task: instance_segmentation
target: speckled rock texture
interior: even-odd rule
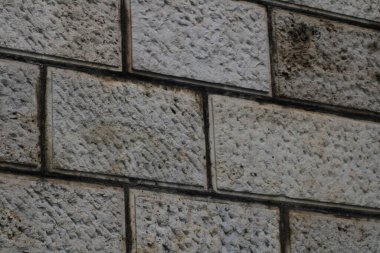
[[[291,212],[290,215],[291,239],[291,253],[318,252],[325,253],[329,252],[333,253],[337,252],[354,253],[360,252],[371,253],[379,252],[380,248],[380,221],[374,219],[340,218],[329,215],[315,213],[299,212]]]
[[[354,108],[380,112],[380,32],[336,22],[289,13],[282,11],[274,11],[274,33],[277,49],[277,92],[282,96],[301,99]]]
[[[199,80],[224,84],[263,91],[269,91],[270,83],[269,49],[268,43],[267,18],[265,8],[250,2],[222,0],[157,0],[131,0],[133,69],[149,71],[175,76],[191,78]]]
[[[328,202],[343,203],[380,207],[380,124],[364,121],[354,120],[331,115],[316,113],[273,105],[257,103],[253,101],[217,96],[212,96],[210,101],[213,130],[211,141],[213,160],[213,167],[215,172],[217,188],[223,190],[262,194],[277,195]]]
[[[355,17],[367,19],[375,21],[380,22],[380,1],[376,0],[281,0],[285,2],[293,3],[315,8],[329,11],[347,15]]]
[[[32,165],[37,165],[39,158],[39,135],[37,113],[38,115],[36,90],[39,80],[39,66],[5,60],[0,60],[0,162],[18,163]]]
[[[274,209],[270,209],[260,205],[195,198],[185,196],[139,191],[133,191],[130,198],[133,207],[132,214],[133,228],[136,232],[134,250],[138,252],[269,252],[280,252],[279,233],[279,212]]]
[[[20,50],[47,55],[51,55],[83,61],[93,62],[106,65],[117,66],[121,66],[121,40],[120,17],[120,0],[42,0],[38,1],[32,0],[2,0],[0,11],[0,47]]]
[[[91,185],[50,180],[43,181],[30,177],[24,177],[5,175],[0,175],[0,252],[8,253],[25,252],[35,253],[46,252],[125,252],[124,203],[123,190],[114,188]]]
[[[67,70],[49,69],[48,79],[50,96],[49,117],[52,139],[53,167],[59,169],[150,179],[165,182],[171,182],[192,185],[204,185],[206,181],[205,156],[205,140],[203,128],[203,115],[201,97],[193,91],[183,89],[171,88],[129,81],[123,82]]]

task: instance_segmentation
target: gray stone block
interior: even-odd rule
[[[205,157],[205,140],[203,126],[203,115],[201,95],[189,90],[152,85],[135,81],[128,81],[124,82],[68,70],[56,69],[48,69],[49,95],[49,131],[52,136],[51,151],[53,168],[69,171],[77,171],[155,180],[163,182],[177,183],[200,186],[205,184],[206,180]]]
[[[365,252],[370,253],[379,252],[380,246],[380,221],[375,219],[339,218],[334,216],[315,213],[299,212],[291,212],[290,215],[291,241],[291,252],[298,252],[302,253],[307,252],[341,252],[350,253]]]
[[[367,29],[345,24],[282,11],[275,11],[273,20],[274,24],[274,35],[277,47],[277,92],[282,96],[366,110],[380,112],[380,32],[375,30]]]
[[[133,248],[134,252],[255,252],[280,252],[279,233],[279,212],[275,209],[270,209],[261,205],[223,201],[168,194],[141,191],[133,190],[131,194],[132,229],[135,233]]]
[[[125,252],[124,204],[123,189],[78,183],[71,183],[54,180],[41,180],[31,177],[14,176],[2,174],[0,178],[0,251],[5,253],[28,252],[32,253],[49,252]]]
[[[376,207],[380,207],[380,172],[379,168],[380,160],[380,124],[350,119],[337,116],[306,111],[268,104],[261,104],[253,101],[217,96],[212,96],[210,102],[212,134],[211,143],[214,174],[217,189],[222,190],[261,194],[288,196],[292,198],[313,200]]]
[[[172,0],[168,1],[144,0],[131,0],[133,69],[141,70],[223,84],[265,91],[269,91],[270,83],[270,73],[267,19],[266,11],[263,6],[241,1],[217,0]]]
[[[120,67],[121,63],[121,40],[120,17],[120,0],[48,0],[39,1],[29,0],[6,0],[2,2],[0,10],[0,47],[36,53],[61,57],[113,66]]]
[[[377,0],[333,0],[335,1],[327,0],[282,0],[282,1],[301,5],[324,10],[338,13],[355,17],[362,18],[375,21],[380,22],[380,2]]]
[[[36,91],[39,81],[39,70],[38,66],[17,62],[5,60],[1,60],[0,63],[0,150],[0,162],[18,163],[22,164],[35,165],[39,164],[39,139],[38,120],[37,97]]]

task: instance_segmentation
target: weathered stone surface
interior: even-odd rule
[[[275,195],[284,195],[288,197],[380,207],[380,124],[370,122],[348,119],[336,116],[310,112],[268,104],[260,104],[253,101],[217,96],[212,96],[210,104],[213,116],[211,122],[213,126],[212,143],[213,165],[216,176],[217,189],[224,190]]]
[[[28,0],[3,0],[0,9],[0,47],[34,52],[46,55],[51,55],[85,61],[115,66],[120,66],[121,60],[120,0],[45,0],[40,1]]]
[[[136,69],[224,84],[265,91],[269,91],[270,83],[270,74],[267,23],[266,11],[264,7],[249,2],[222,0],[181,0],[177,1],[131,0],[132,30],[133,68]]]
[[[316,213],[298,212],[291,212],[290,216],[291,238],[291,252],[298,252],[302,253],[307,252],[343,252],[347,253],[366,252],[379,252],[380,246],[380,221],[372,219],[348,219],[335,217],[331,215],[325,215]]]
[[[0,175],[0,252],[28,252],[32,253],[39,252],[125,252],[124,203],[123,190],[79,183],[67,183],[53,180],[43,181],[30,177],[24,177]]]
[[[196,198],[185,196],[139,191],[132,191],[131,198],[133,228],[135,232],[134,245],[135,252],[280,252],[279,233],[279,212],[274,209],[269,209],[264,206],[258,205]]]
[[[302,5],[315,8],[329,11],[347,15],[376,21],[380,21],[380,2],[377,0],[333,0],[335,1],[327,0],[281,0],[283,1]]]
[[[67,70],[49,69],[48,78],[50,93],[49,119],[51,123],[50,130],[52,135],[53,159],[53,167],[59,169],[80,171],[124,176],[193,185],[204,185],[206,181],[205,156],[205,145],[201,99],[199,95],[189,90],[164,87],[129,81],[125,82],[102,78],[82,73]]]
[[[340,23],[301,15],[288,13],[284,11],[274,11],[275,40],[277,47],[277,59],[278,63],[277,78],[277,89],[279,94],[283,96],[302,99],[330,104],[380,112],[380,32]]]
[[[39,151],[38,140],[39,134],[37,120],[37,103],[36,90],[39,79],[39,70],[38,66],[13,61],[1,60],[0,63],[0,162],[20,163],[34,165],[38,164]]]

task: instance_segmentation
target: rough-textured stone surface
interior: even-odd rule
[[[274,16],[275,38],[277,49],[278,72],[277,70],[278,93],[283,96],[355,108],[380,112],[380,32],[344,24],[296,14],[292,14],[282,11],[275,11]]]
[[[380,221],[372,219],[357,219],[353,218],[349,219],[315,213],[299,212],[291,212],[290,216],[291,238],[291,253],[318,252],[329,252],[333,253],[337,252],[354,253],[360,252],[373,253],[380,251]]]
[[[153,86],[146,83],[122,82],[67,70],[49,69],[50,102],[49,111],[49,120],[51,120],[53,156],[53,167],[62,169],[118,175],[195,185],[204,185],[206,180],[205,157],[205,145],[201,99],[199,95],[191,91],[160,86]]]
[[[253,101],[217,96],[211,96],[213,135],[212,144],[214,159],[213,165],[216,173],[216,180],[218,189],[262,194],[279,195],[285,195],[291,197],[333,202],[341,202],[353,204],[380,207],[380,124],[370,122],[353,120],[331,115],[310,112],[268,104],[260,104]]]
[[[134,249],[138,252],[280,252],[279,235],[279,219],[277,210],[265,208],[265,206],[194,198],[167,194],[159,194],[151,192],[132,191],[131,201],[134,208],[132,220],[134,221],[133,228],[136,232]]]
[[[380,2],[377,0],[316,0],[282,0],[282,1],[306,6],[338,13],[356,17],[363,18],[380,22]]]
[[[36,90],[39,79],[39,70],[38,66],[5,60],[1,60],[0,63],[0,162],[20,163],[34,165],[38,163],[39,152],[38,139],[39,134],[37,120],[37,103]]]
[[[0,252],[14,253],[19,252],[95,252],[125,252],[124,205],[123,190],[119,189],[76,183],[66,183],[58,181],[41,181],[34,178],[0,175]]]
[[[3,0],[1,4],[0,13],[0,47],[22,50],[44,54],[115,66],[120,66],[121,62],[120,13],[120,0],[43,0],[39,1],[31,0]]]
[[[172,0],[168,1],[158,0],[131,0],[132,28],[133,68],[177,76],[265,91],[270,89],[268,37],[266,19],[266,12],[264,7],[249,2],[222,0]]]

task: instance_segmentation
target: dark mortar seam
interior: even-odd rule
[[[266,7],[267,11],[267,26],[269,49],[269,54],[270,64],[269,69],[270,67],[271,85],[271,93],[272,97],[276,97],[277,96],[276,92],[275,79],[276,78],[275,71],[275,66],[276,62],[274,58],[276,54],[276,44],[274,43],[273,32],[273,25],[272,21],[273,11],[272,7],[268,6]]]
[[[130,208],[130,202],[129,189],[126,187],[124,187],[124,191],[125,217],[125,230],[126,236],[125,240],[126,246],[126,251],[127,253],[131,253],[133,251],[132,248],[133,241],[132,228],[132,220]]]
[[[128,0],[120,0],[120,17],[121,43],[121,47],[122,67],[122,72],[126,74],[128,67],[128,50],[127,45],[128,41],[127,39],[128,33],[127,29],[128,25],[127,22],[126,9],[126,5],[125,1],[130,1]]]
[[[46,139],[47,135],[46,130],[47,119],[46,121],[47,115],[47,103],[46,99],[47,79],[47,68],[45,65],[41,65],[43,66],[40,66],[40,71],[39,96],[38,100],[39,122],[39,130],[40,132],[39,137],[41,162],[40,167],[41,165],[40,172],[43,177],[45,175],[47,171],[46,144]]]
[[[289,211],[287,207],[285,206],[281,206],[280,209],[280,239],[281,249],[281,253],[285,253],[290,252],[289,247],[290,249],[290,234],[289,215]]]
[[[211,157],[210,138],[209,140],[210,134],[210,130],[208,100],[208,95],[206,92],[202,93],[202,100],[203,114],[204,124],[203,129],[204,127],[205,141],[205,148],[206,153],[205,153],[207,176],[207,188],[209,191],[213,191],[212,174],[211,161]]]

